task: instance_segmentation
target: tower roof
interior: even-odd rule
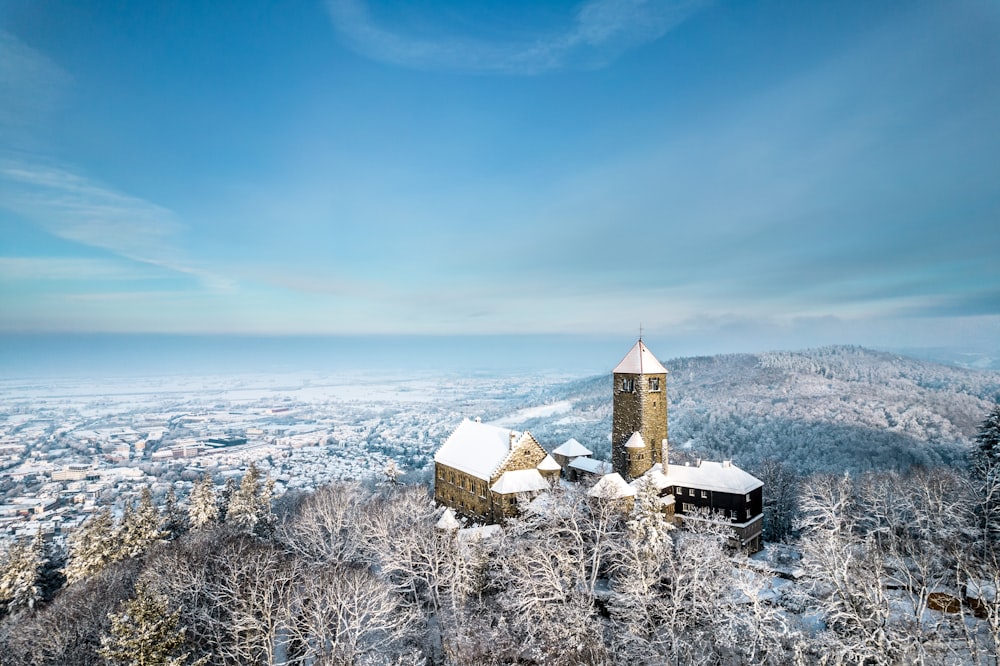
[[[613,373],[640,374],[666,374],[668,371],[647,348],[640,338],[633,347],[613,371]]]

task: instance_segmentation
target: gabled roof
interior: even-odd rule
[[[547,455],[536,467],[538,469],[544,471],[561,471],[561,467],[555,460],[551,455]]]
[[[589,496],[607,499],[619,499],[627,497],[635,497],[637,490],[625,482],[623,478],[617,473],[612,473],[604,476],[587,492]]]
[[[436,524],[437,529],[446,530],[460,529],[461,525],[457,519],[454,511],[450,508],[446,508],[442,515]]]
[[[628,439],[625,444],[625,448],[645,448],[646,445],[640,433],[636,430]]]
[[[550,488],[549,484],[541,475],[537,469],[530,469],[526,470],[506,471],[490,489],[494,493],[505,495],[515,493],[540,491]]]
[[[699,465],[691,466],[668,465],[667,478],[673,485],[733,494],[746,494],[764,485],[762,481],[734,465],[729,461],[720,462],[702,461]]]
[[[612,373],[641,374],[664,374],[668,372],[665,367],[661,364],[640,339],[616,367]]]
[[[514,448],[526,438],[531,438],[530,433],[514,431],[501,427],[464,419],[435,454],[434,461],[488,481]]]
[[[597,460],[587,457],[578,457],[569,464],[569,467],[594,474],[605,474],[611,471],[612,465],[605,461]]]
[[[592,452],[576,440],[575,438],[571,438],[552,451],[552,453],[562,455],[567,457],[586,456],[592,455]]]

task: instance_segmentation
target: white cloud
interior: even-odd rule
[[[22,163],[0,162],[0,205],[34,222],[47,231],[59,237],[93,247],[104,249],[126,258],[195,277],[212,290],[228,290],[236,286],[233,281],[193,265],[184,259],[174,243],[175,238],[183,228],[169,210],[144,200],[119,193],[64,169]]]
[[[99,259],[64,257],[0,257],[0,280],[14,281],[58,280],[65,281],[88,280],[131,280],[156,277],[149,271],[123,265],[121,262]]]
[[[44,113],[54,107],[63,90],[72,80],[68,74],[43,54],[29,47],[8,32],[0,30],[0,129],[9,134],[37,124]]]
[[[376,22],[364,0],[327,0],[327,6],[336,30],[351,48],[374,60],[417,69],[436,70],[481,71],[514,74],[535,74],[578,64],[593,66],[606,64],[629,49],[660,38],[706,4],[705,0],[589,0],[581,5],[563,30],[539,35],[533,39],[498,42],[460,36],[436,39],[428,39],[392,30]]]

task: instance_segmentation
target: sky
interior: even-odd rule
[[[0,334],[120,333],[262,335],[582,335],[634,339],[642,325],[647,339],[702,352],[795,348],[841,343],[887,346],[991,346],[1000,340],[1000,5],[994,1],[723,2],[626,0],[434,2],[335,0],[168,2],[0,0]]]

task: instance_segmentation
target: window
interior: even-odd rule
[[[690,504],[686,503],[682,503],[682,511],[684,512],[688,512],[692,510],[692,508]]]
[[[748,504],[751,500],[751,498],[750,494],[746,494],[745,499]]]
[[[706,498],[708,497],[707,492],[708,491],[702,490],[701,491],[701,498],[705,499]]]
[[[683,487],[677,487],[676,490],[676,494],[679,495],[683,495],[684,490]]]
[[[623,378],[622,381],[621,390],[624,392],[634,392],[634,379],[630,378]]]
[[[656,392],[660,391],[660,382],[659,378],[655,377],[650,377],[652,378],[648,378],[648,390],[652,392]]]
[[[693,488],[689,488],[688,491],[688,495],[692,497],[696,496],[695,495],[695,491]]]
[[[737,520],[738,516],[738,512],[735,510],[731,510],[730,512],[730,516],[732,520]]]

